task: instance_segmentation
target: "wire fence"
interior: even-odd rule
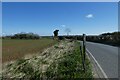
[[[80,43],[80,53],[82,57],[81,60],[82,58],[82,62],[84,73],[86,70],[86,36],[87,35],[83,34],[83,41],[81,45]]]

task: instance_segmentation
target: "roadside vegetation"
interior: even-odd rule
[[[90,79],[88,80],[92,80],[93,78],[91,67],[91,65],[88,59],[86,59],[86,70],[84,73],[82,62],[81,55],[79,47],[80,46],[79,44],[81,43],[75,43],[74,50],[70,52],[65,53],[64,55],[57,60],[53,62],[47,70],[46,73],[47,78],[54,79],[58,78],[62,79],[61,78],[65,80],[65,79],[69,79],[69,78],[73,79],[88,78]]]
[[[99,35],[93,36],[88,36],[86,37],[87,41],[95,42],[100,43],[106,44],[114,46],[116,46],[120,47],[120,32],[115,32],[111,33],[104,33]]]
[[[42,79],[46,79],[51,80],[56,79],[54,80],[61,79],[68,80],[68,78],[86,78],[92,79],[92,72],[90,63],[88,59],[86,59],[86,71],[84,72],[82,65],[81,56],[79,46],[80,43],[78,43],[74,41],[61,41],[61,42],[56,44],[53,46],[46,49],[42,52],[38,54],[35,54],[37,55],[30,58],[24,58],[17,60],[18,61],[8,63],[3,66],[3,79],[6,78],[11,78],[18,79],[18,78],[35,80]]]

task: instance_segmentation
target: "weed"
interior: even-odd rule
[[[89,63],[88,59],[86,59],[86,66],[87,64],[86,68],[87,68],[86,72],[83,71],[82,66],[81,56],[80,53],[79,46],[80,45],[76,44],[77,48],[76,46],[75,48],[72,53],[73,54],[66,53],[68,54],[66,54],[58,60],[57,59],[57,63],[55,63],[51,64],[49,68],[48,68],[46,72],[46,76],[49,78],[62,78],[66,79],[71,78],[91,78],[92,80],[92,73],[90,65],[90,61]]]

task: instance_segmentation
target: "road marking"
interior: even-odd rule
[[[93,59],[100,69],[104,76],[104,77],[108,79],[107,75],[106,74],[102,68],[94,57],[90,51],[86,48],[86,49]]]

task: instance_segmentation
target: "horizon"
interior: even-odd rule
[[[99,36],[103,34],[109,33],[113,33],[118,32],[120,33],[120,31],[115,31],[113,32],[107,32],[99,34],[95,34],[85,35],[88,36]],[[58,33],[58,36],[83,36],[84,32],[83,34],[74,34],[66,35],[68,34],[60,35]],[[15,35],[16,34],[10,34],[6,35],[0,35],[0,37],[4,37],[11,36],[11,37]],[[27,32],[29,33],[23,32],[19,32],[21,33],[15,33],[18,34],[28,34],[33,32]],[[42,35],[36,34],[39,35],[41,37],[50,36],[50,37],[54,35]],[[33,34],[35,34],[34,32]]]
[[[65,29],[68,28],[71,30],[70,35],[79,35],[84,33],[88,35],[99,35],[99,34],[118,31],[118,3],[116,2],[37,2],[39,3],[33,2],[3,2],[2,5],[3,23],[2,35],[11,35],[22,32],[32,32],[41,36],[52,36],[55,29],[59,29],[59,35],[66,35]]]

